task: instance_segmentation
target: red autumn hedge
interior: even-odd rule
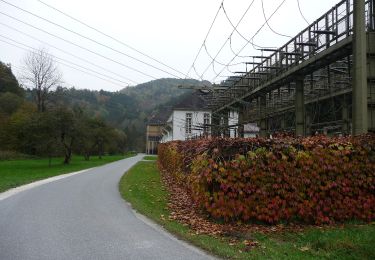
[[[321,136],[298,139],[289,138],[268,140],[264,139],[214,139],[167,143],[159,145],[159,166],[166,172],[175,176],[180,183],[184,183],[191,191],[193,199],[215,218],[222,218],[226,220],[256,220],[268,223],[276,223],[282,221],[292,222],[294,221],[319,224],[337,222],[354,219],[370,221],[375,219],[375,135],[367,135],[353,138],[348,137],[332,138]]]

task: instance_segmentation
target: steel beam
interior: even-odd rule
[[[366,39],[365,16],[365,0],[356,0],[352,2],[354,3],[353,16],[354,21],[353,26],[354,31],[353,38],[353,108],[353,135],[358,135],[362,134],[367,133],[368,129],[368,116],[367,93],[367,56]]]

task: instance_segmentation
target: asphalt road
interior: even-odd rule
[[[118,184],[122,174],[144,156],[140,155],[134,157],[92,169],[86,172],[52,182],[24,191],[0,201],[0,260],[13,259],[128,259],[208,259],[212,257],[176,239],[159,228],[154,226],[138,217],[127,203],[122,200],[118,190]]]

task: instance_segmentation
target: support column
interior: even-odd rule
[[[240,110],[239,108],[238,115],[238,137],[243,138],[244,136],[244,112],[243,105]]]
[[[260,109],[260,137],[267,137],[267,132],[266,115],[266,95],[262,95],[261,97],[260,95],[260,103],[259,101]]]
[[[223,129],[223,133],[224,137],[230,137],[229,121],[230,111],[228,110],[227,109],[223,115],[224,121]]]
[[[306,113],[305,117],[306,123],[305,121],[306,125],[306,129],[305,134],[306,136],[310,136],[311,134],[311,117],[309,113]]]
[[[305,136],[305,117],[304,96],[304,83],[303,78],[301,78],[296,81],[295,103],[295,116],[296,120],[295,135],[298,136]]]
[[[366,37],[365,24],[365,0],[357,0],[353,2],[353,16],[354,21],[353,26],[354,26],[353,45],[353,115],[353,135],[358,135],[362,134],[367,133],[368,129],[368,115],[367,92],[367,69],[366,65],[367,61]]]
[[[217,137],[219,136],[220,122],[220,116],[217,114],[212,114],[211,121],[211,134],[213,137]]]
[[[342,120],[343,122],[342,131],[344,135],[349,134],[349,116],[348,105],[347,100],[345,95],[342,102]]]
[[[285,115],[284,113],[281,117],[280,125],[281,131],[284,131],[286,127],[285,116]]]

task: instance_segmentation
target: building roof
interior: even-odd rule
[[[191,110],[195,111],[200,110],[210,110],[207,101],[205,101],[199,91],[195,91],[197,92],[194,92],[184,98],[178,103],[173,107],[173,110]]]
[[[152,115],[148,122],[148,125],[164,125],[167,121],[169,117],[172,112],[172,108],[170,107],[164,107],[157,112]]]

